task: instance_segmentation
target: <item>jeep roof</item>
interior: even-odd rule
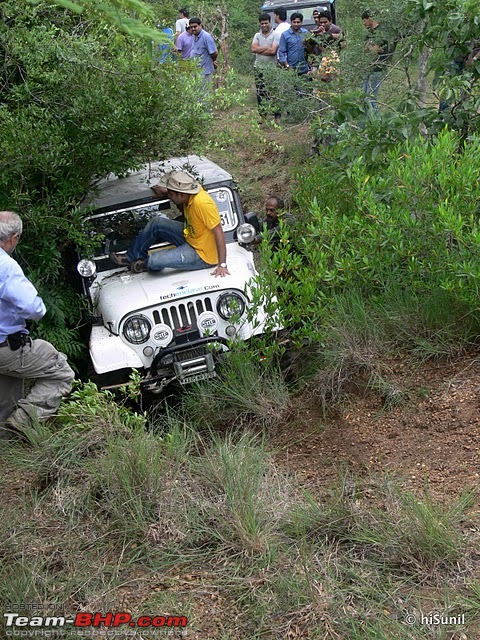
[[[209,187],[227,182],[233,182],[232,176],[218,165],[204,157],[193,155],[173,158],[168,160],[151,162],[144,165],[140,170],[129,172],[124,176],[118,176],[113,173],[93,185],[91,192],[83,202],[82,206],[104,211],[130,203],[145,203],[159,198],[151,191],[151,186],[157,184],[160,176],[174,169],[180,169],[188,172],[202,183],[205,187]]]

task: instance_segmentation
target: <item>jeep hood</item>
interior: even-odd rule
[[[104,325],[115,334],[119,334],[119,327],[124,317],[135,312],[140,313],[147,308],[156,307],[174,301],[224,290],[236,289],[244,292],[247,283],[256,273],[253,262],[253,255],[237,244],[227,244],[227,262],[230,275],[223,277],[210,276],[215,267],[196,271],[185,271],[166,269],[158,273],[149,273],[133,274],[124,268],[100,273],[92,286],[91,293],[97,313],[102,316]]]

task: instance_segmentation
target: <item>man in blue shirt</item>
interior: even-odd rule
[[[170,61],[175,59],[173,42],[174,34],[172,28],[167,26],[162,27],[162,24],[158,24],[157,28],[161,29],[162,33],[166,35],[169,41],[158,45],[158,48],[156,56],[157,61],[162,64],[170,60]]]
[[[46,312],[45,306],[32,283],[26,278],[20,266],[11,256],[19,241],[22,231],[22,221],[18,215],[9,211],[0,211],[0,439],[8,439],[12,431],[21,430],[22,426],[36,420],[44,420],[54,415],[59,407],[61,398],[71,390],[74,374],[67,362],[66,356],[58,351],[49,343],[43,340],[32,340],[29,336],[26,327],[26,320],[40,320]],[[36,383],[31,388],[28,395],[24,397],[24,379],[35,379]]]
[[[190,19],[189,23],[193,31],[194,41],[191,53],[191,57],[197,59],[198,64],[202,69],[205,82],[210,82],[212,73],[218,66],[217,59],[218,55],[218,51],[212,36],[203,29],[201,20],[195,17]]]
[[[280,64],[285,68],[292,68],[296,70],[299,75],[303,75],[309,72],[309,67],[306,58],[304,42],[304,38],[308,34],[308,30],[301,27],[303,20],[303,14],[296,12],[291,15],[291,27],[282,33],[277,55]]]
[[[176,48],[177,52],[181,55],[181,59],[187,59],[191,57],[191,53],[194,41],[194,38],[192,32],[192,27],[189,25],[187,25],[186,30],[179,35],[176,42]]]

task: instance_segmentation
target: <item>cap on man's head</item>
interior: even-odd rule
[[[189,194],[198,194],[201,188],[200,183],[187,173],[183,171],[174,170],[161,176],[158,184],[172,191]]]
[[[325,9],[325,8],[321,6],[316,6],[318,7],[315,7],[312,13],[312,15],[317,15],[324,11]]]

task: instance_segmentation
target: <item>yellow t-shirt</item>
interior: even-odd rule
[[[191,196],[188,201],[185,207],[185,224],[184,235],[186,240],[197,252],[204,261],[209,264],[218,264],[218,253],[214,234],[212,233],[212,229],[221,224],[220,215],[216,204],[210,195],[202,188],[200,192]]]

